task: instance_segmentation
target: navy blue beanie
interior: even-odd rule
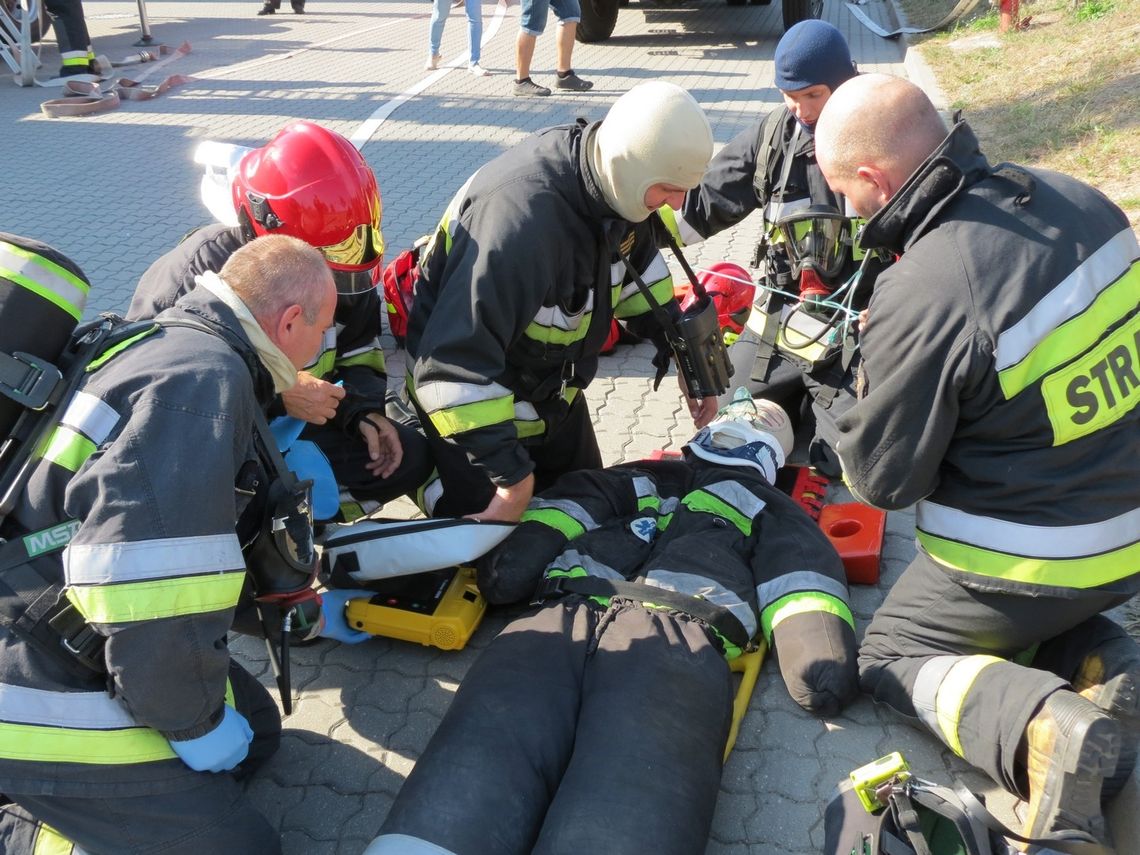
[[[821,84],[828,86],[832,93],[841,84],[855,75],[856,71],[851,59],[848,46],[842,34],[832,24],[816,19],[809,19],[796,24],[788,30],[778,43],[774,58],[776,87],[783,91],[794,91]]]

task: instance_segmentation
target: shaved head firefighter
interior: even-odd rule
[[[1140,585],[1140,382],[1137,332],[1140,328],[1140,249],[1126,215],[1100,192],[1064,174],[987,161],[971,128],[960,120],[949,133],[926,94],[905,79],[867,74],[842,85],[824,108],[816,130],[817,157],[828,182],[867,219],[861,242],[901,255],[876,281],[863,338],[859,401],[839,420],[839,456],[853,493],[870,504],[893,510],[915,504],[919,553],[889,593],[867,630],[860,653],[861,685],[879,701],[922,723],[958,755],[1028,802],[1027,837],[1074,829],[1107,843],[1101,804],[1131,774],[1140,722],[1140,650],[1123,629],[1099,613],[1128,601]]]

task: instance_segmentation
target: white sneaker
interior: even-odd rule
[[[442,57],[440,54],[435,54],[430,56],[424,67],[427,70],[437,70]]]
[[[478,63],[472,63],[469,67],[469,72],[473,75],[480,77],[490,76],[492,73],[485,69]]]

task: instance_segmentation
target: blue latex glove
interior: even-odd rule
[[[335,589],[322,592],[322,627],[318,635],[323,638],[328,638],[348,644],[360,643],[373,637],[368,633],[349,628],[346,617],[346,607],[348,602],[354,599],[367,599],[371,597],[371,593],[353,589]]]
[[[253,732],[244,716],[226,704],[222,719],[212,731],[198,738],[182,741],[170,741],[171,749],[194,771],[222,772],[233,769],[247,756],[249,745],[253,738]]]

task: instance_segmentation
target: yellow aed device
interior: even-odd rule
[[[850,777],[853,787],[863,807],[871,814],[884,807],[885,803],[879,795],[878,790],[884,785],[891,782],[901,783],[911,777],[908,764],[899,752],[894,752],[850,772]]]
[[[464,647],[479,624],[486,610],[486,601],[476,587],[474,568],[460,566],[369,583],[368,589],[374,593],[368,600],[361,598],[349,602],[346,610],[347,622],[350,627],[374,635],[410,641],[447,650],[457,650]]]

